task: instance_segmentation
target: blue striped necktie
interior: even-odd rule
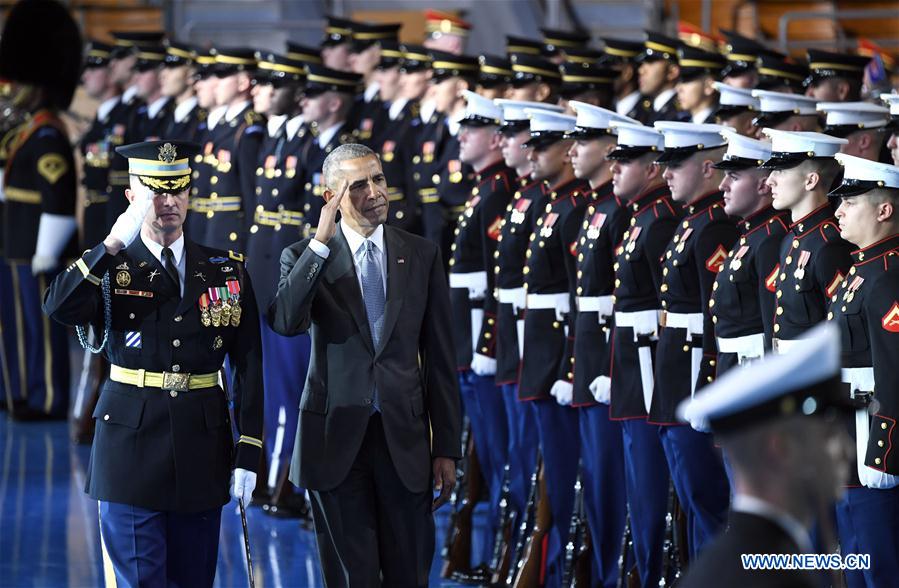
[[[377,249],[371,240],[365,240],[361,263],[361,275],[363,300],[374,346],[376,350],[380,340],[384,320],[385,294],[382,276],[376,259]],[[377,388],[373,386],[373,412],[380,410],[380,405]]]

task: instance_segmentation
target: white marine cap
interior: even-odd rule
[[[565,133],[575,130],[576,117],[542,109],[525,108],[524,112],[530,118],[530,139],[524,143],[524,147],[539,147],[553,143],[565,138]]]
[[[570,133],[571,138],[587,138],[607,135],[613,132],[611,126],[611,121],[626,122],[632,124],[641,124],[636,120],[611,110],[586,103],[572,100],[568,102],[576,114],[576,129]]]
[[[761,167],[768,169],[785,169],[797,166],[804,161],[815,158],[827,158],[832,157],[839,152],[841,146],[849,143],[846,139],[835,137],[821,133],[798,131],[787,131],[765,128],[761,131],[772,139],[772,156]]]
[[[826,322],[809,331],[790,351],[782,355],[772,354],[751,365],[733,369],[680,404],[677,409],[678,417],[698,428],[718,434],[727,434],[750,429],[757,425],[792,416],[812,416],[837,410],[842,411],[852,408],[850,396],[842,391],[840,354],[841,350],[839,329],[834,323]]]
[[[760,107],[760,101],[758,97],[753,96],[753,91],[749,89],[735,87],[721,82],[714,82],[714,87],[719,93],[719,105],[714,115],[723,117],[730,116],[748,110],[758,111]]]
[[[502,121],[503,111],[501,107],[494,103],[494,101],[469,90],[463,90],[463,96],[466,101],[466,107],[463,117],[460,122],[463,125],[479,126],[500,125]]]
[[[894,117],[899,117],[899,94],[895,93],[882,93],[879,97],[883,102],[889,106],[890,114]]]
[[[731,129],[727,129],[721,132],[727,143],[727,151],[721,161],[712,166],[718,169],[731,170],[757,168],[767,161],[771,155],[771,143],[744,136]]]
[[[890,110],[885,107],[862,101],[855,102],[821,102],[817,104],[817,110],[826,113],[826,124],[824,133],[835,136],[845,137],[853,132],[865,129],[872,129],[885,127],[890,121]]]
[[[561,112],[565,109],[557,105],[538,102],[501,99],[495,99],[494,103],[502,109],[503,126],[520,126],[522,131],[529,126],[529,118],[525,111],[526,108],[533,109],[541,109],[553,112]]]
[[[834,157],[843,167],[843,174],[842,183],[827,195],[833,197],[845,197],[856,196],[878,188],[886,188],[899,189],[899,167],[837,152]]]
[[[610,125],[617,132],[617,148],[607,155],[608,159],[631,160],[644,154],[653,152],[660,153],[664,150],[664,136],[655,128],[643,125],[617,121],[612,120]]]
[[[721,133],[726,129],[731,128],[722,125],[672,121],[658,121],[653,126],[664,135],[664,152],[656,162],[661,163],[676,163],[684,160],[693,154],[700,151],[718,148],[725,145],[725,140]]]
[[[817,101],[812,97],[796,94],[763,90],[753,90],[752,95],[760,99],[759,114],[753,121],[757,127],[773,127],[785,121],[792,116],[798,115],[803,116],[817,115],[816,105]]]

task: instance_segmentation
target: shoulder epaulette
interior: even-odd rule
[[[244,261],[244,254],[240,253],[237,253],[232,250],[228,251],[229,258],[235,261],[242,262]]]

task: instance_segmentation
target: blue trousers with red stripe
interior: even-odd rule
[[[837,504],[836,510],[839,539],[842,554],[870,554],[870,570],[846,570],[845,575],[848,588],[878,588],[882,586],[895,586],[899,578],[899,487],[888,489],[873,489],[865,487],[847,488],[846,495]]]
[[[579,408],[579,417],[581,444],[582,478],[586,515],[590,532],[593,558],[593,585],[613,588],[618,584],[618,561],[626,515],[626,497],[621,423],[609,419],[609,408],[606,404]]]
[[[10,261],[7,266],[0,268],[0,329],[2,333],[2,370],[7,406],[25,406],[32,411],[51,418],[65,418],[68,410],[70,376],[69,339],[66,328],[52,320],[41,311],[42,296],[55,274],[32,275],[30,263]]]
[[[525,511],[530,485],[530,478],[536,467],[539,439],[533,412],[528,404],[518,400],[518,384],[502,384],[502,394],[506,416],[508,435],[508,450],[510,470],[510,495],[513,508],[521,516]]]

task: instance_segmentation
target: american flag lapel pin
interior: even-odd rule
[[[396,260],[397,264],[404,264],[405,262],[405,258],[401,257],[398,257]]]

